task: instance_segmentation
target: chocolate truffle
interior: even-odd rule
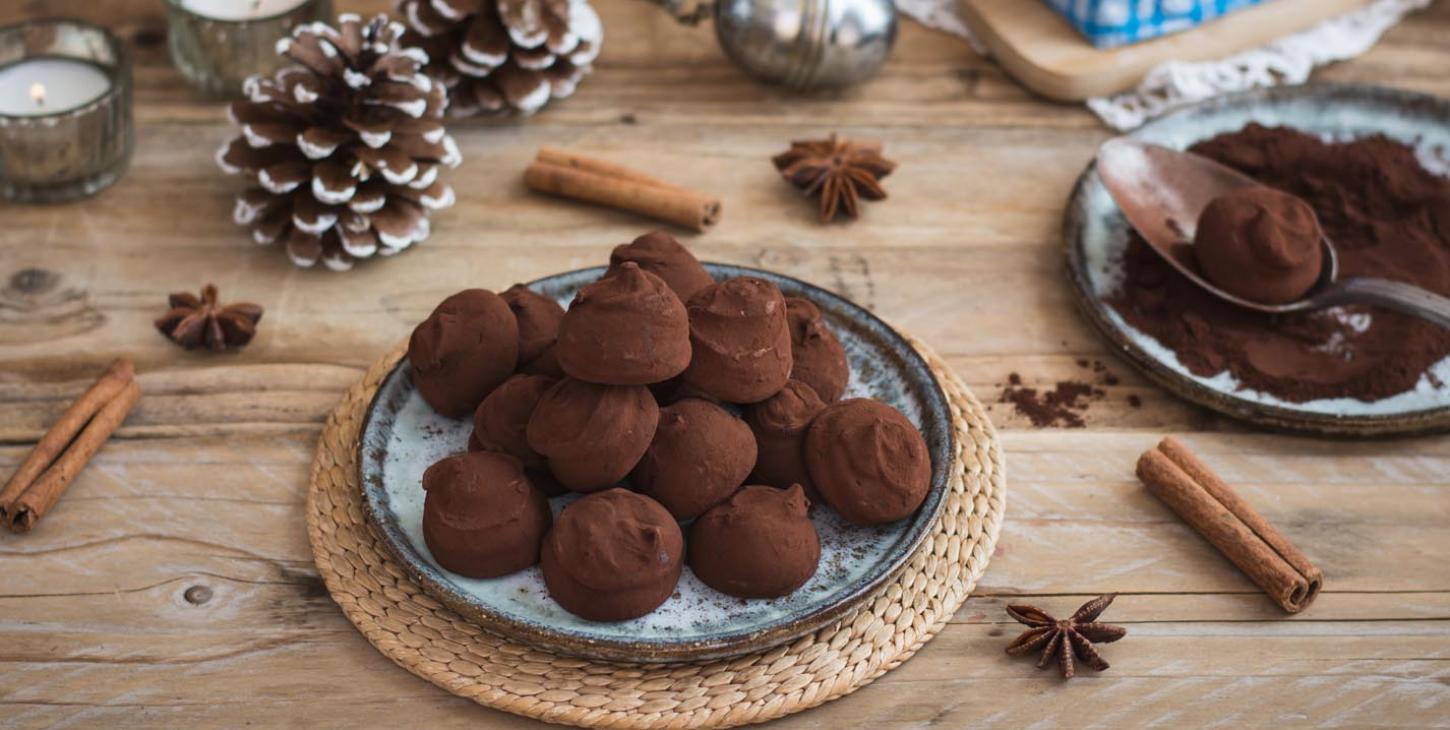
[[[634,263],[626,262],[614,273],[584,287],[578,292],[560,324],[555,352],[560,366],[566,374],[583,381],[611,385],[646,385],[667,380],[682,372],[690,362],[691,354],[688,317],[681,301],[660,278],[641,269]]]
[[[677,520],[693,519],[727,498],[743,483],[756,462],[756,443],[750,430],[741,420],[714,403],[699,399],[687,398],[660,409],[659,424],[652,441],[634,472],[634,484],[644,493],[659,501]]]
[[[507,575],[535,564],[539,558],[540,544],[551,523],[551,512],[544,495],[529,482],[519,461],[509,455],[487,452],[469,452],[444,458],[428,468],[421,479],[425,494],[422,524],[425,542],[436,561],[447,570],[470,577],[489,578]]]
[[[784,298],[775,284],[755,277],[738,277],[705,288],[696,293],[687,303],[693,358],[684,374],[684,382],[726,402],[741,403],[759,402],[778,392],[788,380],[791,369],[791,343]]]
[[[845,390],[849,377],[849,370],[844,349],[836,336],[825,323],[818,307],[811,301],[796,297],[786,298],[787,314],[791,335],[792,367],[790,377],[810,385],[821,399],[828,403],[838,401]]]
[[[615,273],[625,262],[634,262],[643,270],[657,275],[673,290],[682,301],[686,301],[699,290],[715,283],[713,278],[693,255],[671,235],[661,230],[642,235],[629,244],[621,244],[613,249],[607,274]]]
[[[825,502],[850,522],[860,525],[872,525],[892,522],[910,515],[921,505],[930,487],[931,465],[925,441],[913,424],[895,408],[871,399],[848,399],[829,406],[816,417],[807,431],[805,442],[805,461],[815,486]]]
[[[565,377],[540,397],[528,424],[526,434],[528,445],[547,459],[550,472],[568,489],[579,492],[597,491],[614,485],[633,469],[651,442],[658,423],[660,409],[645,386],[613,386],[588,383]]]
[[[772,598],[787,595],[803,585],[816,572],[821,550],[818,535],[808,516],[809,502],[799,485],[784,489],[757,485],[743,487],[726,501],[708,511],[690,527],[688,559],[691,569],[702,582],[720,592],[740,598]]]
[[[427,318],[414,329],[409,342],[408,357],[412,366],[414,383],[423,399],[436,411],[446,416],[458,418],[471,414],[489,393],[512,374],[518,359],[518,327],[514,316],[507,303],[497,295],[484,289],[467,289],[444,299]]]
[[[557,347],[557,342],[550,344],[541,354],[529,362],[520,364],[519,371],[527,374],[544,375],[558,379],[565,377],[563,370],[559,366],[556,353]]]
[[[539,468],[545,465],[545,458],[529,446],[526,435],[527,425],[541,396],[556,383],[556,379],[547,376],[519,374],[508,379],[485,398],[474,414],[474,435],[482,450],[499,451],[517,457],[526,467]]]
[[[547,470],[546,464],[541,467],[525,466],[525,473],[531,483],[542,492],[545,496],[550,498],[569,493]],[[470,432],[467,444],[467,451],[472,452],[486,451],[497,453],[505,453],[501,448],[494,444],[485,444],[479,440],[478,432],[476,428]]]
[[[696,398],[718,403],[718,399],[696,388],[685,383],[682,377],[678,376],[660,383],[652,384],[649,387],[657,402],[660,406],[669,405],[686,398]]]
[[[1308,204],[1295,196],[1264,186],[1251,186],[1232,191],[1213,199],[1200,214],[1194,244],[1194,254],[1205,276],[1226,292],[1257,303],[1280,304],[1296,301],[1307,294],[1320,277],[1323,255],[1317,218]]]
[[[565,313],[564,309],[554,299],[538,293],[522,284],[516,284],[500,294],[516,317],[519,334],[518,364],[522,370],[553,346],[558,334],[559,324]]]
[[[643,616],[662,604],[674,591],[682,570],[683,536],[678,525],[665,508],[649,498],[619,487],[583,497],[565,508],[544,541],[541,558],[542,575],[551,597],[565,610],[592,621],[619,621]]]
[[[757,446],[757,458],[752,477],[753,481],[783,489],[795,484],[800,484],[813,504],[821,502],[805,464],[803,446],[807,429],[816,416],[827,406],[810,386],[792,378],[781,391],[768,399],[746,408],[744,420],[754,435]]]

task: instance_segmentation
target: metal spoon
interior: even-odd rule
[[[1324,263],[1317,282],[1303,298],[1286,304],[1265,304],[1238,297],[1215,286],[1199,273],[1192,247],[1199,215],[1212,199],[1231,190],[1261,184],[1231,168],[1201,156],[1127,138],[1116,138],[1100,146],[1096,163],[1098,174],[1128,220],[1144,239],[1184,276],[1221,299],[1246,308],[1273,314],[1301,312],[1348,304],[1374,304],[1423,318],[1450,329],[1450,299],[1406,283],[1371,277],[1338,278],[1338,258],[1332,242],[1321,233]]]

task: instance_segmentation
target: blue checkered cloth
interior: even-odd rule
[[[1189,29],[1237,10],[1264,2],[1266,0],[1043,0],[1061,14],[1095,46],[1105,48],[1129,44]]]

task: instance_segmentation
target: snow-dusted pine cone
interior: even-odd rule
[[[533,114],[551,99],[570,96],[600,51],[603,30],[598,15],[587,0],[397,0],[397,7],[411,28],[406,43],[423,48],[430,55],[429,73],[449,88],[449,116],[461,117],[494,113]]]
[[[357,258],[393,254],[429,237],[429,212],[453,205],[454,192],[438,179],[442,166],[457,166],[461,155],[441,121],[448,93],[422,70],[429,60],[421,49],[400,47],[404,27],[380,14],[366,23],[356,15],[343,14],[334,28],[320,22],[302,26],[278,43],[278,51],[296,62],[268,77],[253,77],[244,84],[246,99],[231,104],[231,115],[243,132],[217,152],[218,163],[227,173],[245,173],[253,185],[239,196],[234,215],[236,222],[250,227],[258,244],[283,243],[292,262],[307,268],[320,261],[333,270],[348,270]]]

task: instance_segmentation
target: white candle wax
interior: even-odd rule
[[[22,61],[0,68],[0,115],[19,116],[39,116],[67,111],[91,102],[105,94],[112,86],[109,76],[95,65],[77,60],[58,58],[35,58]]]
[[[308,0],[181,0],[181,7],[197,15],[218,20],[241,21],[271,17],[294,9],[304,4]]]

